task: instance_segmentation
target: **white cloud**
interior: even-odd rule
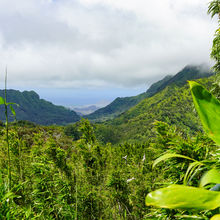
[[[32,86],[58,88],[68,88],[120,86],[124,87],[148,84],[166,74],[173,74],[188,64],[196,63],[209,62],[209,54],[214,31],[217,25],[206,13],[208,0],[135,0],[40,0],[22,0],[18,1],[6,0],[0,0],[0,69],[4,70],[4,66],[8,64],[10,85],[15,86]]]

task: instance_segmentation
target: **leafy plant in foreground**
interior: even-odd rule
[[[12,106],[13,105],[18,105],[15,103],[7,102],[7,70],[6,68],[5,81],[5,91],[4,93],[5,97],[0,97],[0,105],[4,105],[5,109],[5,116],[6,124],[5,122],[6,128],[6,143],[7,147],[8,161],[8,191],[12,190],[11,189],[11,162],[10,151],[9,140],[9,136],[8,119],[8,105],[10,108],[12,113],[16,118],[16,114],[15,111]]]
[[[172,154],[174,155],[168,154],[157,159],[154,164],[155,165],[161,161],[170,158],[175,157],[179,157],[191,160],[193,161],[189,166],[184,179],[187,180],[194,175],[193,174],[200,169],[196,169],[201,166],[205,166],[211,168],[208,172],[204,174],[201,180],[199,188],[190,186],[186,186],[188,183],[188,181],[184,181],[185,185],[172,185],[168,187],[157,190],[148,194],[146,198],[146,205],[151,205],[159,207],[172,209],[175,208],[187,209],[208,210],[212,210],[220,207],[220,193],[218,189],[218,185],[210,190],[207,190],[207,185],[216,184],[220,183],[219,159],[217,155],[215,161],[208,160],[204,161],[197,161],[191,158],[185,157],[184,155]],[[215,97],[199,84],[195,82],[189,82],[192,95],[195,107],[199,115],[205,131],[210,138],[215,141],[217,145],[220,145],[220,103]],[[219,219],[219,215],[215,215],[212,219]]]

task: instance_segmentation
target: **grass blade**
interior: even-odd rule
[[[183,155],[171,153],[166,153],[168,154],[165,154],[155,160],[153,164],[153,168],[159,163],[162,161],[172,158],[182,158],[194,161],[197,161],[189,157]]]

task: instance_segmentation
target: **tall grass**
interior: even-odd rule
[[[11,157],[10,152],[9,135],[9,119],[8,106],[9,106],[11,111],[15,118],[16,116],[16,115],[15,111],[12,106],[12,105],[16,105],[19,106],[15,103],[9,102],[7,102],[7,68],[6,66],[5,73],[5,81],[4,98],[0,96],[0,105],[4,105],[5,111],[5,120],[6,138],[6,145],[7,149],[8,165],[7,170],[8,188],[8,192],[10,192],[12,187],[11,167]]]
[[[10,150],[9,141],[9,137],[8,133],[9,135],[8,122],[8,113],[7,96],[7,69],[6,67],[5,76],[5,90],[4,94],[5,96],[4,101],[5,113],[6,125],[5,123],[6,127],[6,143],[7,147],[8,163],[8,191],[12,190],[11,189],[11,161]]]

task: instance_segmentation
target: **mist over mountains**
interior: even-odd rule
[[[102,107],[99,107],[95,105],[88,105],[90,106],[74,107],[73,109],[77,114],[81,116],[85,115],[90,114],[101,108]]]
[[[211,76],[213,73],[207,65],[203,64],[199,65],[188,65],[185,67],[183,69],[173,76],[169,75],[166,76],[161,80],[151,85],[149,89],[147,91],[136,96],[128,97],[122,97],[124,98],[119,97],[117,98],[111,103],[105,107],[101,108],[94,112],[86,116],[88,119],[98,121],[102,121],[114,118],[116,116],[124,112],[130,108],[134,106],[144,99],[152,96],[161,91],[169,85],[174,84],[178,86],[182,86],[182,85],[186,84],[187,80],[189,80],[207,77]]]
[[[188,65],[180,71],[174,76],[167,75],[162,79],[151,85],[147,91],[140,94],[136,96],[126,97],[118,97],[112,102],[108,105],[102,108],[94,105],[88,106],[84,108],[76,108],[73,110],[68,109],[62,106],[57,106],[52,103],[40,98],[36,92],[32,91],[27,91],[21,92],[17,90],[7,90],[7,98],[8,102],[13,102],[19,104],[19,107],[15,106],[16,116],[16,120],[27,120],[38,124],[47,125],[55,124],[62,125],[79,121],[81,117],[85,117],[93,121],[103,121],[107,120],[112,119],[128,110],[139,103],[143,100],[147,98],[151,97],[158,93],[164,89],[168,86],[174,84],[179,87],[184,85],[189,80],[207,77],[211,76],[213,74],[206,65],[201,65],[197,66],[195,65]],[[4,109],[2,105],[0,108],[0,120],[4,120]],[[4,97],[4,90],[0,90],[0,96]],[[9,116],[11,122],[13,120],[13,116],[11,115]]]

